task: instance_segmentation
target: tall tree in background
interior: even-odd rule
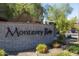
[[[0,17],[5,18],[3,19],[7,18],[6,14],[7,14],[6,8],[7,10],[7,5],[4,3],[0,3]]]
[[[69,4],[61,4],[55,5],[57,4],[54,5],[49,7],[48,12],[48,20],[54,21],[56,24],[56,29],[57,29],[59,33],[61,38],[59,39],[64,39],[64,36],[66,32],[70,29],[70,26],[68,25],[70,25],[68,20],[67,17],[72,11],[72,6],[71,8]]]
[[[75,26],[77,22],[77,17],[74,17],[70,20],[69,21],[70,26],[69,24],[70,28],[71,29],[76,28],[76,26]]]
[[[56,5],[57,4],[54,5],[49,7],[48,12],[49,16],[48,14],[48,19],[52,21],[55,21],[57,30],[61,33],[66,32],[68,28],[68,23],[69,23],[67,19],[68,13],[69,15],[72,11],[72,9],[69,4],[60,4]]]
[[[54,21],[58,19],[59,15],[60,16],[63,11],[64,13],[64,15],[67,16],[71,13],[73,9],[72,10],[72,6],[71,8],[69,4],[54,4],[54,5],[49,7],[48,12],[48,19],[52,21],[54,20]]]
[[[59,40],[62,44],[64,41],[65,37],[65,33],[70,29],[70,25],[68,20],[67,19],[64,15],[64,12],[61,13],[61,14],[55,22],[56,24],[56,28],[59,33]]]
[[[56,19],[56,27],[60,34],[63,35],[65,34],[68,29],[69,31],[69,22],[66,17],[65,18],[63,11],[60,16],[59,16],[57,21]]]
[[[5,13],[7,17],[7,19],[11,19],[21,14],[23,10],[23,9],[28,12],[29,12],[32,17],[36,19],[34,20],[40,20],[40,22],[43,18],[43,14],[44,10],[40,3],[6,3],[8,4],[3,4],[5,8],[6,6],[6,13]]]

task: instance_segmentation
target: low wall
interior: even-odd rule
[[[19,23],[5,22],[0,22],[0,48],[2,48],[8,51],[21,51],[34,48],[37,44],[42,43],[48,44],[52,42],[55,38],[55,34],[54,25],[50,25],[38,24],[33,24]]]

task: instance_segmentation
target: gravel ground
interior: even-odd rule
[[[55,54],[60,53],[64,50],[60,48],[53,48],[55,49],[50,49],[49,48],[48,53],[43,54],[39,54],[34,51],[30,51],[20,52],[12,52],[8,55],[11,56],[47,56],[51,53]]]

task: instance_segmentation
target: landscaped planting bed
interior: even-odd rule
[[[68,45],[66,49],[69,50],[69,51],[74,53],[79,54],[79,44],[72,44]]]

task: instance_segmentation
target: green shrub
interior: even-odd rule
[[[36,48],[36,51],[39,53],[46,53],[48,50],[47,45],[43,44],[38,44]]]
[[[71,52],[78,54],[79,54],[79,45],[75,44],[72,44],[68,46],[67,49]]]
[[[5,51],[2,49],[0,49],[0,56],[5,56]]]

